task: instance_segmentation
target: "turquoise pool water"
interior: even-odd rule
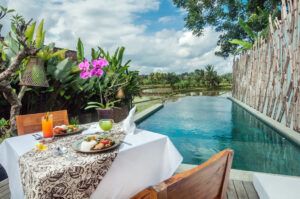
[[[253,171],[300,176],[300,148],[281,136],[275,131],[239,106],[225,98],[219,97],[198,96],[196,97],[188,97],[180,98],[174,102],[167,102],[163,108],[138,125],[141,128],[167,135],[172,141],[184,158],[183,162],[190,164],[199,164],[205,161],[214,154],[226,148],[232,148],[235,152],[233,164],[233,168],[238,169]]]

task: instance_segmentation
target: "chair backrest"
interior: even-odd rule
[[[40,131],[42,130],[41,119],[46,113],[38,113],[34,114],[20,115],[16,116],[17,127],[18,135],[22,135],[35,132]],[[59,111],[55,111],[50,113],[53,115],[53,120],[54,126],[57,125],[61,125],[63,124],[68,125],[69,123],[67,110],[63,110]]]
[[[227,149],[213,156],[206,162],[190,170],[177,174],[163,182],[155,186],[153,186],[142,191],[133,197],[133,199],[186,199],[184,198],[193,199],[222,199],[226,198],[226,193],[228,185],[229,180],[229,176],[233,158],[233,150]]]

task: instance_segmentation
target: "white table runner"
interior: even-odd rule
[[[92,195],[91,198],[117,199],[128,198],[146,187],[156,184],[170,177],[175,171],[181,162],[182,158],[167,136],[137,129],[135,134],[126,136],[125,141],[133,145],[122,144],[118,156],[114,161],[110,169],[103,179],[100,184]],[[23,189],[21,184],[19,164],[18,161],[20,156],[34,148],[36,141],[32,135],[25,135],[6,139],[0,146],[0,162],[7,172],[9,179],[9,183],[12,199],[19,199],[24,198]]]

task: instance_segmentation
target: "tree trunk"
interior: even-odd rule
[[[10,115],[10,132],[12,135],[16,135],[17,129],[16,120],[16,116],[20,114],[20,112],[22,105],[21,101],[26,91],[26,87],[24,85],[21,89],[19,93],[19,95],[17,95],[16,91],[11,86],[8,81],[4,81],[0,83],[0,90],[3,94],[4,98],[9,102],[11,106]]]

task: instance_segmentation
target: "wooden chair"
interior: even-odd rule
[[[131,199],[222,199],[226,198],[226,193],[228,185],[229,180],[229,176],[233,158],[233,151],[228,149],[213,156],[206,162],[190,170],[177,174],[155,186],[146,189],[140,192]]]
[[[35,132],[40,131],[42,130],[41,119],[46,113],[36,113],[38,114],[34,114],[20,115],[16,116],[17,127],[18,135],[22,135],[31,133]],[[63,124],[68,125],[69,123],[67,110],[64,110],[60,111],[55,111],[50,113],[54,116],[53,117],[54,126],[57,125],[61,125]]]

